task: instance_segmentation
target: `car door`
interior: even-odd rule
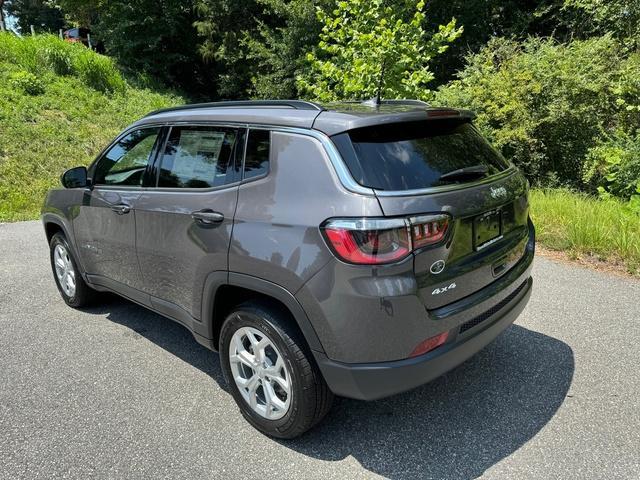
[[[148,169],[154,159],[161,131],[160,127],[139,128],[122,136],[90,167],[91,186],[85,190],[82,203],[73,222],[76,240],[84,269],[93,282],[121,290],[121,285],[140,290],[142,286],[142,279],[135,246],[135,216],[133,212],[136,203],[148,178]]]
[[[239,172],[235,169],[236,162],[241,163],[245,131],[236,127],[180,125],[171,127],[166,143],[154,169],[157,179],[157,187],[144,190],[136,203],[136,244],[146,292],[150,294],[154,308],[177,319],[200,318],[201,300],[205,279],[210,272],[226,272],[228,268],[228,251],[237,199]]]

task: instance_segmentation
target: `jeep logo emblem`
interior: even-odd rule
[[[445,261],[443,260],[438,260],[431,265],[430,270],[431,273],[436,275],[441,273],[445,268]]]

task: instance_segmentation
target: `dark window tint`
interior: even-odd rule
[[[435,120],[423,122],[413,122],[358,129],[332,138],[356,181],[365,186],[382,190],[411,190],[462,182],[482,178],[477,175],[441,177],[445,174],[461,169],[472,167],[479,167],[488,175],[492,175],[508,168],[508,164],[502,157],[477,131],[470,123],[457,120]]]
[[[242,174],[244,151],[246,143],[248,129],[240,129],[238,133],[238,137],[236,143],[236,147],[234,150],[234,156],[233,179],[230,175],[229,180],[231,182],[238,182],[242,180]]]
[[[93,184],[138,186],[142,185],[144,173],[154,147],[160,128],[147,128],[132,132],[120,140],[101,158],[96,167],[93,180]]]
[[[269,166],[270,144],[270,131],[266,130],[249,130],[244,168],[244,179],[256,177],[267,173]]]
[[[233,181],[233,154],[238,135],[236,129],[213,127],[173,127],[170,134],[161,164],[158,186],[163,187],[192,188],[209,188],[224,185]]]

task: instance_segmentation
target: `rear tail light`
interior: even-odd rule
[[[350,263],[368,265],[377,265],[397,262],[409,256],[412,251],[440,242],[445,236],[449,225],[449,217],[444,214],[409,218],[379,219],[332,219],[324,223],[321,228],[326,239],[331,248],[340,259]]]
[[[412,235],[413,247],[414,250],[437,243],[443,239],[448,228],[449,221],[449,217],[445,215],[438,215],[436,216],[429,216],[417,217],[410,219]]]

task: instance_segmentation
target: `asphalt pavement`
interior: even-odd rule
[[[455,479],[485,478],[496,479],[537,478],[640,479],[640,282],[537,257],[534,265],[534,295],[525,311],[512,327],[482,352],[442,378],[406,394],[370,403],[338,399],[326,420],[316,429],[294,441],[275,441],[253,430],[243,419],[225,388],[217,355],[198,345],[185,328],[118,297],[108,296],[102,305],[79,312],[66,306],[56,290],[48,260],[48,247],[39,221],[0,225],[0,478],[185,478],[284,479],[295,478],[348,479],[377,477]]]

